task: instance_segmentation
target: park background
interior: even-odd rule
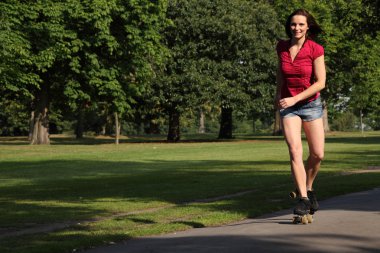
[[[315,186],[320,200],[342,194],[380,186],[380,68],[379,1],[361,0],[304,1],[192,0],[151,1],[143,0],[88,0],[36,1],[2,0],[0,7],[0,252],[22,253],[73,252],[143,236],[228,223],[291,207],[293,203],[286,197],[293,187],[290,173],[287,149],[273,105],[277,59],[275,47],[279,39],[286,39],[283,25],[289,13],[298,8],[305,8],[312,13],[325,31],[316,41],[324,46],[327,71],[327,84],[322,93],[326,136],[326,156]]]
[[[233,133],[270,133],[279,134],[281,130],[273,105],[277,59],[275,48],[279,39],[286,39],[283,23],[294,9],[302,7],[308,9],[317,19],[325,32],[316,40],[324,46],[327,69],[327,87],[322,93],[325,112],[325,131],[380,130],[380,69],[379,1],[352,0],[348,1],[197,1],[78,1],[1,1],[1,11],[0,38],[1,42],[0,135],[5,136],[29,135],[30,142],[34,144],[49,143],[49,134],[73,134],[79,139],[87,135],[105,135],[118,137],[122,135],[163,134],[168,141],[179,141],[182,133],[217,133],[220,139],[233,138]]]

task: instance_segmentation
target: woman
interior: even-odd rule
[[[313,184],[321,164],[324,154],[324,131],[322,117],[323,113],[321,101],[319,92],[325,87],[326,75],[324,59],[324,48],[311,39],[322,32],[312,15],[302,8],[293,12],[288,18],[286,22],[286,30],[289,40],[280,41],[277,45],[277,51],[279,59],[279,64],[277,74],[277,90],[276,103],[280,111],[284,135],[289,149],[292,175],[297,188],[300,199],[294,209],[294,214],[299,215],[305,215],[309,213],[314,213],[318,208],[318,203],[313,188]],[[303,152],[301,136],[301,131],[302,127],[306,136],[309,149],[309,154],[305,167],[303,161]]]

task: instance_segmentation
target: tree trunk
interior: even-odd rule
[[[105,136],[107,133],[108,114],[108,111],[106,105],[105,108],[102,109],[101,114],[101,120],[100,122],[101,126],[100,135],[101,135]]]
[[[168,131],[167,140],[171,142],[176,142],[180,140],[180,113],[175,109],[171,109],[169,113],[169,127]]]
[[[232,129],[233,125],[232,120],[232,108],[223,108],[222,106],[221,114],[221,118],[219,135],[218,138],[221,139],[232,139]]]
[[[35,115],[34,117],[35,113],[33,109],[30,114],[29,125],[29,132],[28,141],[31,142],[33,137],[34,123],[34,119]]]
[[[76,130],[75,128],[76,139],[80,139],[83,138],[84,126],[84,112],[82,107],[80,107],[79,109],[78,107],[77,123]]]
[[[111,136],[114,132],[114,123],[115,125],[114,119],[114,115],[104,115],[104,122],[102,122],[101,131],[101,135],[107,136]],[[105,112],[108,113],[108,110]]]
[[[36,111],[35,114],[36,116],[33,121],[34,122],[32,132],[31,141],[30,139],[30,144],[50,144],[49,133],[49,127],[48,114],[47,116],[48,109],[44,107],[42,111]]]
[[[100,134],[104,136],[105,134],[106,136],[106,125],[104,125],[106,124],[102,125]]]
[[[117,145],[119,144],[120,134],[120,127],[118,113],[116,112],[114,113],[115,125],[115,144]]]
[[[33,114],[34,117],[32,121],[33,123],[33,128],[31,131],[32,135],[31,137],[30,144],[50,144],[49,134],[49,130],[48,107],[48,91],[46,85],[41,85],[41,91],[38,98],[35,110]]]
[[[360,121],[361,129],[361,133],[364,134],[364,130],[363,117],[363,113],[361,108],[360,111]]]
[[[152,120],[149,124],[149,134],[160,134],[160,125],[157,123],[153,121]]]
[[[324,101],[323,104],[323,119],[322,117],[323,121],[324,131],[326,132],[330,132],[329,124],[328,119],[328,110],[326,101]]]
[[[146,134],[160,134],[160,126],[158,122],[159,122],[159,116],[154,114],[148,114],[147,116],[146,114],[145,125],[144,130]]]
[[[273,131],[273,135],[276,136],[282,135],[282,130],[281,119],[280,115],[279,110],[276,110],[275,115],[274,127]]]
[[[205,133],[205,115],[203,110],[201,108],[200,110],[199,125],[198,133],[203,134]]]

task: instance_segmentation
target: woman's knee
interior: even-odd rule
[[[310,153],[310,156],[313,160],[318,161],[322,161],[324,158],[324,152],[322,151],[318,152],[314,152]]]
[[[293,160],[297,160],[301,159],[302,161],[303,151],[302,146],[289,146],[289,152],[290,156],[292,159]]]

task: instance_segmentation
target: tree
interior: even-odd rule
[[[23,88],[27,90],[32,99],[31,136],[31,144],[49,144],[49,122],[48,117],[50,94],[54,94],[54,89],[62,81],[60,73],[53,71],[60,68],[62,62],[67,56],[67,46],[72,34],[67,31],[63,24],[63,15],[64,5],[61,3],[49,2],[21,3],[14,1],[6,1],[4,8],[10,10],[15,10],[9,15],[5,16],[6,20],[16,20],[11,27],[15,35],[19,34],[25,41],[29,58],[27,62],[22,62],[21,67],[23,74],[33,73],[35,77],[34,82],[24,83]],[[9,70],[14,71],[14,67],[10,66]],[[30,88],[30,83],[36,84]]]
[[[5,77],[3,82],[7,84],[6,89],[16,91],[22,89],[31,97],[33,107],[32,144],[49,144],[49,110],[52,103],[69,108],[78,112],[79,119],[88,105],[100,102],[107,103],[111,115],[114,115],[116,125],[115,129],[116,137],[119,137],[119,121],[126,111],[131,111],[136,96],[140,95],[152,75],[154,66],[160,64],[163,48],[161,42],[160,30],[166,25],[166,1],[107,1],[103,0],[89,1],[68,0],[64,1],[37,1],[30,3],[8,0],[0,6],[5,11],[3,16],[5,20],[1,36],[8,37],[6,46],[9,52],[20,49],[20,60],[10,56],[5,57],[6,61],[2,66],[8,73]],[[15,46],[11,46],[13,41],[19,42]],[[24,81],[20,84],[16,84],[20,79]],[[3,54],[10,54],[6,50]],[[12,66],[16,60],[18,64]],[[6,31],[15,31],[14,34]],[[34,86],[30,87],[31,82]]]
[[[367,124],[371,126],[375,129],[380,129],[379,117],[380,113],[380,69],[379,65],[380,59],[380,28],[379,13],[380,1],[367,1],[363,0],[362,3],[363,7],[358,16],[358,22],[354,24],[354,28],[352,38],[356,38],[354,41],[354,46],[350,55],[350,59],[355,64],[351,71],[352,75],[352,87],[350,90],[350,97],[349,104],[360,118],[362,132],[364,128],[363,121],[363,117],[367,117]]]
[[[140,96],[145,87],[152,76],[154,67],[160,64],[165,50],[162,45],[160,32],[167,22],[165,17],[166,1],[153,2],[149,1],[130,1],[126,2],[98,0],[95,4],[91,1],[82,1],[81,9],[71,10],[71,23],[77,33],[81,46],[76,55],[76,61],[72,64],[74,72],[72,83],[74,88],[66,90],[66,94],[72,94],[73,105],[80,105],[89,97],[85,94],[90,94],[91,101],[95,103],[99,102],[107,104],[108,111],[114,116],[116,143],[120,134],[120,121],[126,113],[133,113],[132,106],[135,102],[136,97]],[[87,93],[78,93],[78,87],[83,87],[79,90]]]
[[[169,124],[167,136],[168,141],[178,141],[180,138],[180,121],[181,113],[200,104],[200,99],[202,96],[202,87],[207,81],[208,77],[201,75],[197,68],[198,61],[197,49],[199,41],[199,33],[195,32],[197,29],[199,16],[196,11],[198,6],[199,1],[195,0],[186,1],[181,0],[177,1],[169,1],[168,12],[167,17],[172,21],[172,25],[167,28],[164,33],[165,37],[165,43],[170,51],[170,57],[168,57],[164,68],[159,71],[155,80],[152,84],[151,88],[145,97],[150,105],[151,111],[158,112],[162,110],[168,115],[168,120]]]
[[[274,11],[271,6],[263,3],[253,3],[249,1],[215,2],[208,17],[209,21],[202,24],[209,24],[213,28],[203,27],[208,34],[206,43],[207,47],[201,48],[200,53],[207,59],[206,66],[202,71],[212,77],[213,83],[210,94],[214,101],[221,105],[221,122],[219,134],[219,138],[232,138],[232,114],[234,110],[241,114],[262,115],[264,117],[272,112],[272,96],[275,86],[275,70],[276,62],[275,45],[281,33],[279,24]]]
[[[0,134],[5,135],[21,134],[27,132],[29,126],[27,121],[29,110],[27,105],[29,105],[33,96],[31,91],[39,86],[39,77],[30,70],[33,64],[31,58],[32,56],[30,43],[24,35],[18,28],[23,25],[23,20],[32,14],[30,10],[24,5],[20,5],[17,1],[4,1],[0,3],[0,11],[1,15],[0,20],[0,87],[0,120],[1,130]]]
[[[166,42],[171,51],[171,57],[166,66],[163,77],[155,84],[156,97],[165,108],[169,115],[169,127],[168,140],[179,140],[179,123],[180,113],[190,109],[197,111],[204,105],[209,104],[221,106],[221,119],[220,138],[232,138],[232,110],[250,111],[255,104],[252,100],[262,101],[255,103],[267,106],[268,99],[263,99],[274,90],[275,43],[279,33],[278,24],[273,9],[267,4],[241,0],[227,1],[218,1],[194,0],[188,1],[181,0],[170,2],[168,16],[175,24],[166,31]],[[264,111],[264,107],[257,107],[255,111]]]

